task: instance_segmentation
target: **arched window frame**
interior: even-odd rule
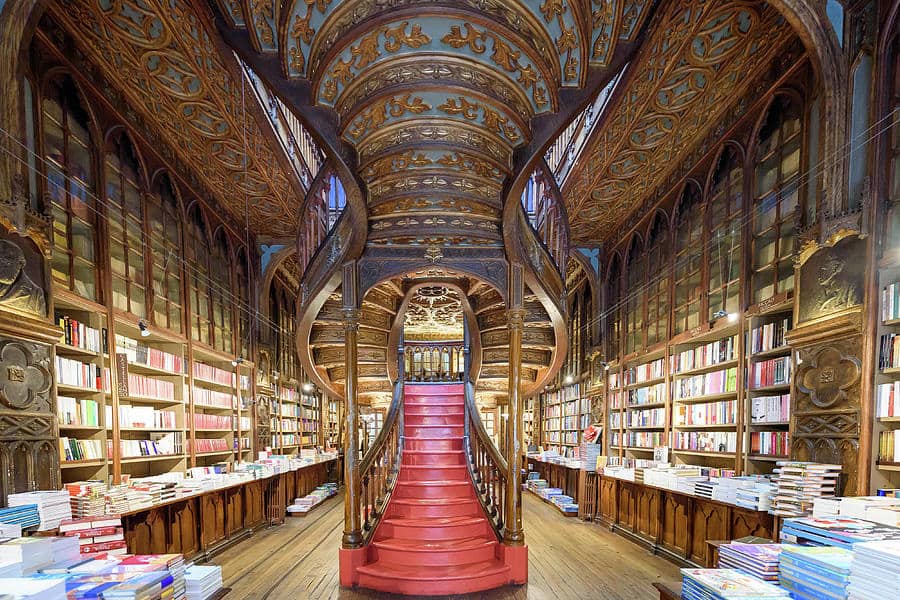
[[[627,356],[643,348],[644,317],[646,305],[646,293],[644,287],[646,279],[646,264],[643,243],[639,235],[635,234],[632,238],[626,258],[624,297],[622,304],[623,322],[623,334],[624,354]]]
[[[252,331],[251,281],[249,260],[246,248],[241,246],[236,255],[235,264],[235,272],[236,284],[239,296],[238,304],[235,308],[237,313],[236,320],[236,335],[237,345],[235,349],[236,355],[245,357],[249,356]]]
[[[108,252],[111,286],[111,303],[115,309],[143,318],[147,317],[148,307],[147,255],[148,247],[144,226],[147,221],[145,211],[147,186],[144,168],[136,146],[122,129],[117,129],[110,135],[104,158],[104,174]]]
[[[621,313],[620,302],[622,295],[622,258],[618,253],[614,253],[609,263],[605,288],[606,292],[606,300],[604,314],[605,330],[604,335],[608,362],[620,358],[621,324],[620,317]]]
[[[724,145],[710,171],[706,197],[706,242],[709,254],[709,268],[707,292],[708,320],[712,321],[719,312],[738,313],[741,309],[742,231],[745,179],[745,166],[743,153],[737,145],[729,142]]]
[[[183,333],[183,308],[184,304],[182,284],[183,280],[182,261],[184,254],[182,247],[182,213],[176,189],[170,177],[164,173],[157,177],[151,193],[147,197],[147,238],[151,256],[150,276],[152,289],[153,307],[151,318],[154,325],[178,333]]]
[[[185,238],[185,247],[188,266],[186,276],[188,284],[190,307],[190,334],[192,340],[211,346],[210,267],[210,246],[207,221],[199,204],[195,203],[189,210]]]
[[[655,215],[648,230],[646,248],[647,294],[647,346],[651,347],[668,339],[670,303],[669,299],[671,278],[668,269],[669,261],[671,254],[671,239],[668,216],[660,211]]]
[[[763,114],[755,132],[753,152],[753,192],[750,218],[751,222],[751,280],[750,303],[755,304],[793,291],[794,279],[793,256],[796,249],[796,210],[802,210],[800,174],[802,170],[804,129],[802,101],[795,93],[777,93]],[[773,122],[772,110],[781,112]]]
[[[84,96],[70,75],[56,72],[45,80],[41,88],[39,126],[44,175],[43,184],[53,221],[54,245],[51,269],[53,280],[65,288],[89,300],[97,301],[101,298],[97,262],[98,222],[95,198],[97,175],[97,140],[101,138]],[[54,146],[51,142],[51,135],[60,142]]]
[[[210,306],[212,329],[212,344],[214,348],[227,354],[233,354],[234,346],[234,305],[232,293],[234,286],[232,275],[232,261],[228,260],[231,255],[230,247],[224,229],[219,228],[214,237],[209,258],[210,270],[208,274],[211,280],[210,285]]]
[[[678,205],[675,212],[674,241],[674,273],[673,320],[673,334],[677,335],[700,325],[701,307],[704,295],[703,285],[704,239],[704,206],[702,200],[702,193],[697,184],[691,181],[686,184],[679,197]]]

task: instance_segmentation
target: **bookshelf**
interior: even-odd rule
[[[667,445],[667,376],[665,347],[655,352],[643,355],[638,359],[625,363],[622,374],[623,391],[622,396],[623,405],[622,426],[624,431],[621,440],[621,445],[625,454],[635,458],[646,458],[647,453],[652,453],[655,446]]]
[[[748,317],[745,348],[747,380],[745,400],[744,472],[750,474],[772,473],[775,461],[788,458],[790,454],[790,435],[791,393],[792,375],[794,370],[792,352],[784,339],[792,326],[793,302],[787,302],[758,312]]]
[[[541,407],[541,446],[556,451],[563,456],[571,457],[581,442],[582,431],[590,424],[590,397],[583,393],[587,385],[579,381],[545,392],[540,395]]]
[[[55,299],[54,316],[63,333],[54,358],[57,412],[60,438],[60,463],[63,482],[81,479],[108,479],[111,467],[107,455],[107,430],[113,427],[107,416],[107,399],[102,386],[104,370],[109,361],[106,315],[86,301],[60,293]]]
[[[729,323],[723,326],[713,327],[709,331],[670,345],[669,367],[671,375],[671,449],[676,462],[737,469],[744,412],[739,408],[741,372],[740,327],[738,323]]]
[[[900,425],[900,367],[900,324],[900,261],[892,257],[889,262],[882,264],[879,270],[880,290],[878,328],[876,342],[876,364],[873,409],[874,420],[872,434],[872,465],[871,488],[900,488]]]
[[[301,438],[300,443],[302,448],[314,448],[320,444],[320,431],[322,420],[322,402],[320,394],[314,389],[303,392],[300,397],[302,405],[301,412]]]
[[[296,382],[292,380],[278,381],[274,386],[274,395],[272,400],[271,423],[272,450],[277,453],[289,455],[296,454],[300,445],[300,440],[302,413],[302,409]]]
[[[527,447],[535,442],[534,420],[535,406],[539,401],[538,399],[532,396],[528,398],[524,401],[523,416],[522,414],[523,424],[523,429],[524,445]]]
[[[624,421],[624,410],[626,394],[623,388],[623,375],[620,365],[611,365],[607,372],[607,446],[606,451],[608,455],[621,457],[623,453]]]
[[[327,440],[327,445],[334,447],[339,447],[338,443],[341,423],[341,418],[339,404],[337,400],[329,397],[325,397],[323,404],[326,413],[325,418],[325,436]]]

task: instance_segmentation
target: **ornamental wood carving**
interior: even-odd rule
[[[740,96],[783,49],[794,35],[790,26],[776,10],[767,4],[746,1],[699,3],[682,0],[668,3],[634,61],[641,68],[631,75],[628,93],[619,95],[605,111],[606,116],[585,150],[586,159],[578,162],[567,179],[563,190],[574,243],[588,243],[609,238],[618,226],[690,151],[694,144],[710,130],[729,106],[727,99]]]
[[[299,180],[290,170],[259,123],[265,119],[254,106],[255,99],[249,88],[242,97],[242,81],[236,80],[190,3],[169,3],[162,0],[122,0],[112,3],[95,0],[77,0],[53,9],[53,13],[102,71],[129,99],[133,107],[156,126],[168,144],[175,148],[181,159],[196,166],[205,184],[233,214],[243,215],[245,196],[255,209],[249,213],[254,231],[275,236],[289,236],[296,232],[299,201],[304,193]],[[253,1],[254,6],[265,11],[264,1]]]

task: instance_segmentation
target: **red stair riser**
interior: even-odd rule
[[[476,523],[438,527],[428,526],[409,526],[388,522],[382,522],[379,526],[376,540],[397,539],[427,541],[437,541],[456,540],[474,537],[494,535],[486,519]]]
[[[437,425],[464,426],[464,415],[405,415],[404,422],[405,426],[428,425]]]
[[[402,467],[400,473],[400,481],[469,481],[467,465],[429,465],[428,466],[415,468]]]
[[[436,580],[428,581],[373,577],[361,572],[359,576],[359,586],[366,588],[384,592],[411,595],[443,596],[473,593],[503,586],[509,583],[508,570],[502,572],[481,577],[447,580]]]
[[[476,517],[484,515],[481,508],[476,499],[469,503],[461,504],[409,505],[400,503],[391,503],[387,509],[386,518],[436,518],[469,516]]]
[[[398,498],[419,498],[426,499],[449,498],[464,498],[474,496],[471,483],[466,481],[449,485],[419,485],[415,482],[403,481],[398,481],[395,488],[394,495]]]
[[[404,435],[407,437],[425,437],[448,438],[458,438],[463,435],[464,428],[462,425],[456,426],[434,426],[406,425],[404,428]]]
[[[409,451],[451,451],[462,452],[463,448],[463,443],[462,439],[445,438],[433,440],[417,438],[406,438],[404,442],[404,450]]]
[[[464,416],[464,407],[462,404],[456,405],[434,405],[430,404],[412,405],[407,404],[404,413],[407,419],[412,416],[419,415],[457,415]]]
[[[430,395],[437,396],[460,395],[464,394],[464,389],[462,384],[429,385],[405,384],[404,389],[405,395]]]
[[[466,548],[459,550],[410,551],[406,550],[380,547],[377,541],[370,550],[370,561],[379,560],[388,564],[415,566],[439,566],[462,565],[491,560],[496,558],[496,547],[499,543],[486,541],[475,548]]]
[[[460,451],[449,450],[445,452],[438,451],[434,452],[412,453],[404,453],[402,460],[402,465],[433,465],[442,466],[440,465],[450,466],[465,465],[465,455]]]

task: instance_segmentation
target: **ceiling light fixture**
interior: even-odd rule
[[[244,363],[245,359],[242,357],[238,357],[231,361],[232,366],[236,367]]]
[[[569,374],[565,376],[564,381],[565,384],[572,384],[574,381],[574,377],[570,374]]]
[[[138,321],[138,327],[140,331],[140,335],[143,337],[149,337],[151,334],[149,327],[145,321],[142,319]]]
[[[304,392],[309,393],[313,392],[315,388],[315,387],[311,382],[307,382],[303,384],[302,388]]]

